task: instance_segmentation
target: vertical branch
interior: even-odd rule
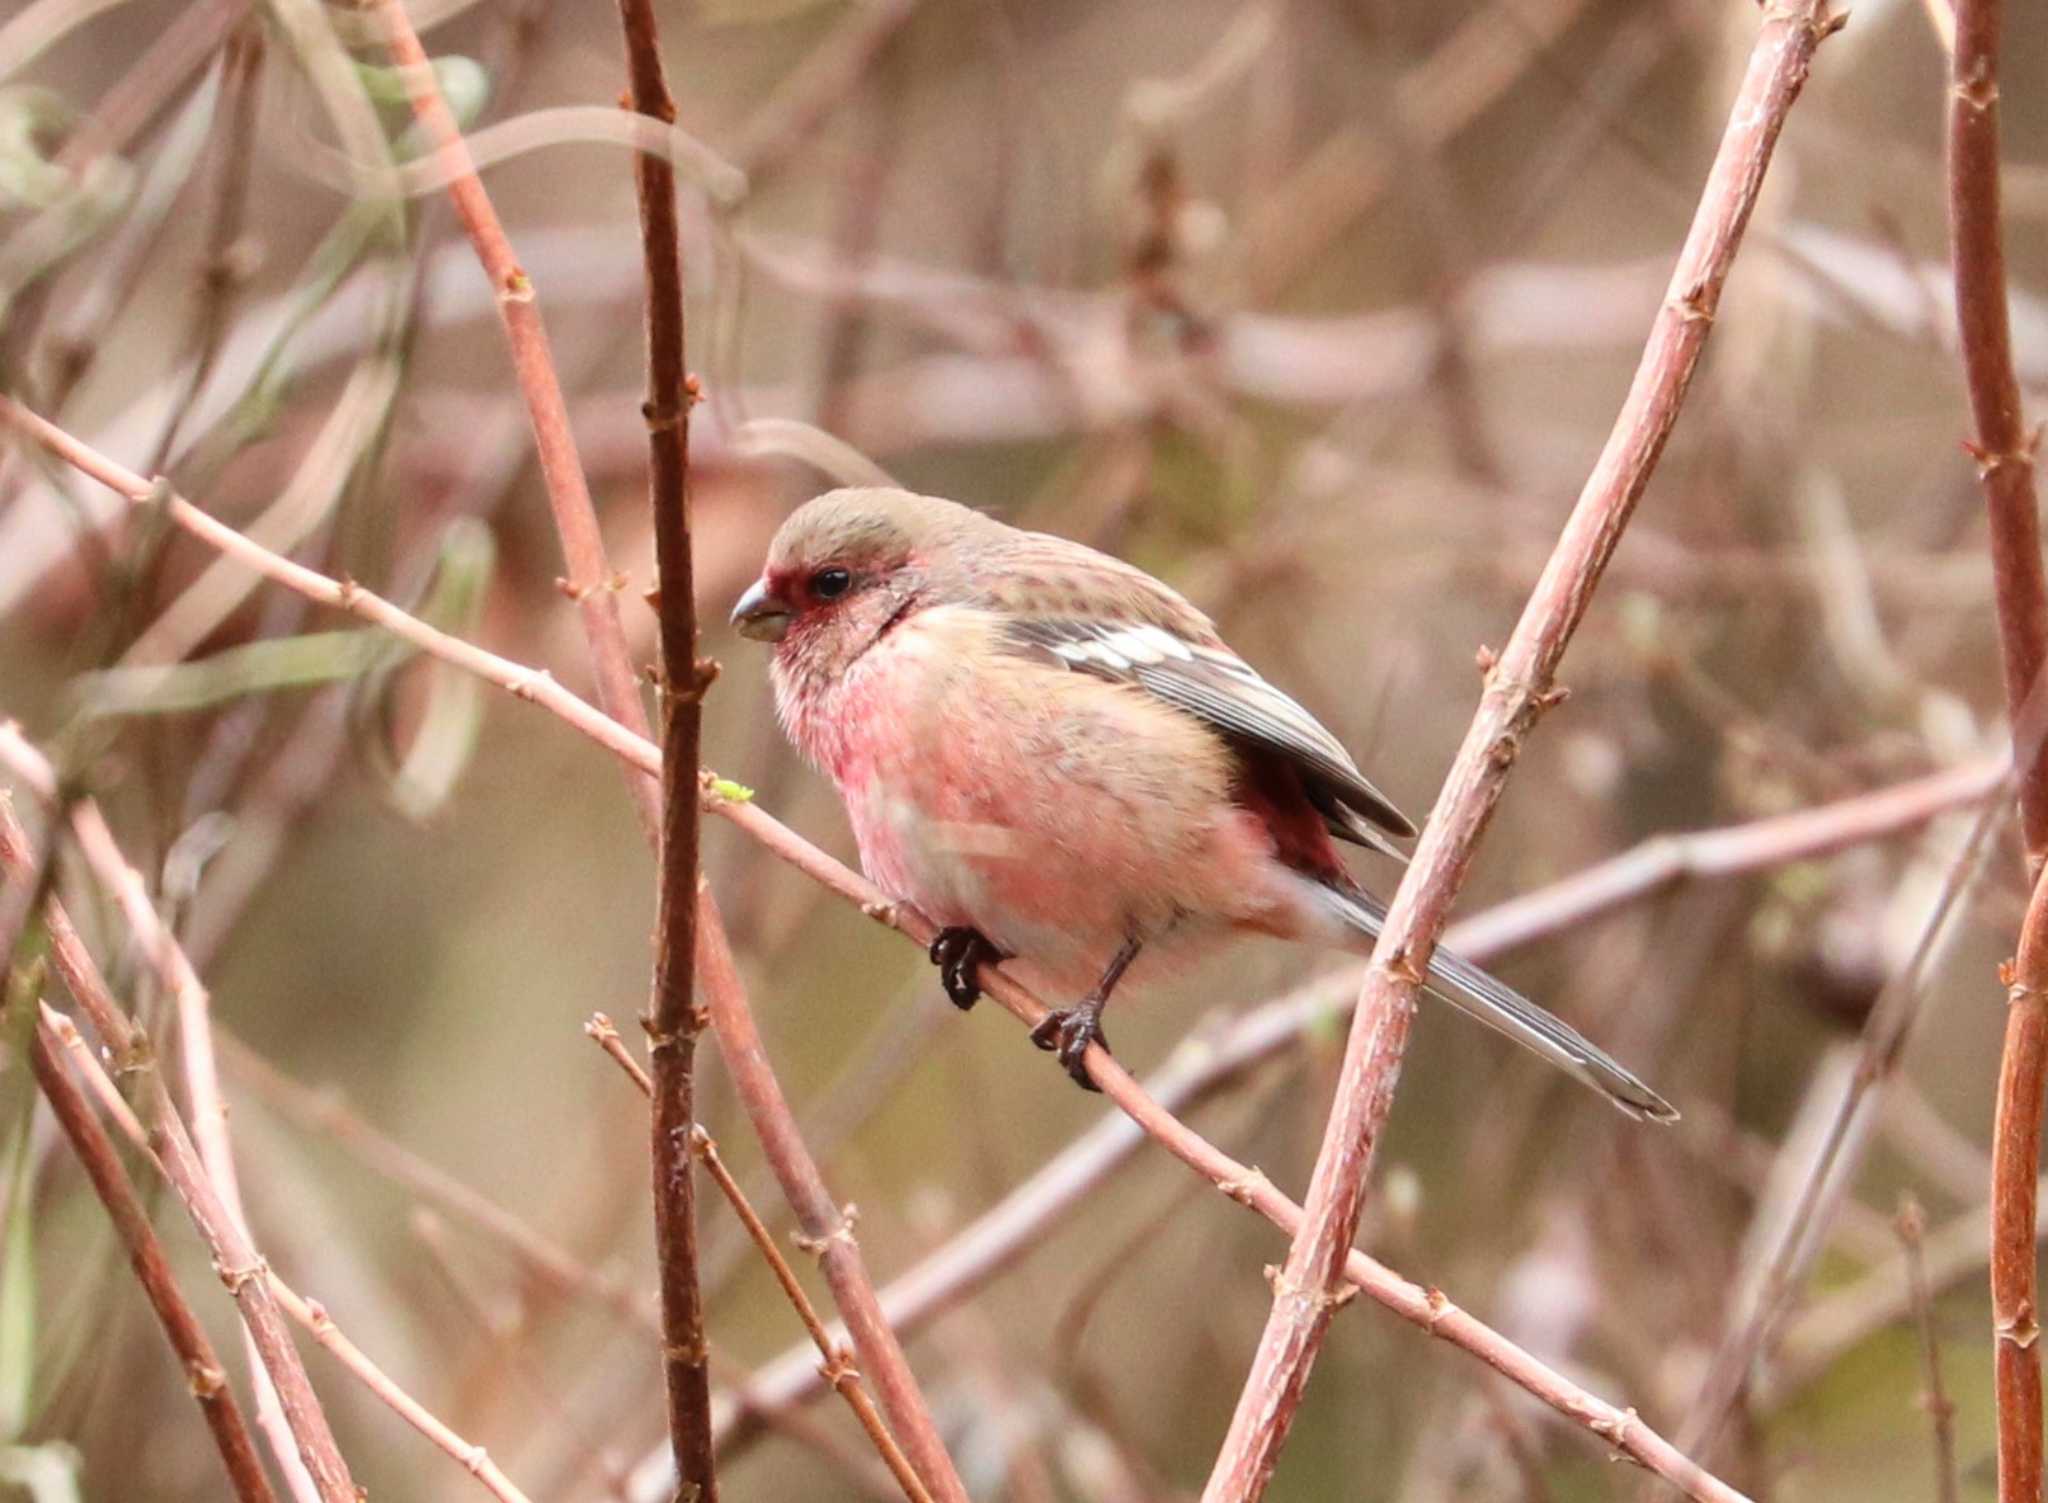
[[[1994,1323],[1999,1503],[2040,1503],[2043,1481],[2043,1398],[2034,1224],[2037,1208],[2043,1090],[2048,1083],[2048,870],[2036,881],[2022,927],[2015,961],[2007,968],[2009,1010],[1997,1090],[1992,1150],[1990,1282]]]
[[[898,1341],[885,1317],[859,1251],[851,1210],[835,1203],[799,1131],[756,1031],[732,956],[708,890],[702,890],[698,933],[698,963],[709,1019],[736,1090],[762,1144],[767,1161],[799,1219],[802,1246],[816,1255],[848,1331],[862,1375],[872,1383],[884,1414],[928,1492],[942,1503],[968,1503],[968,1498]]]
[[[1997,61],[2001,24],[2001,0],[1957,0],[1949,111],[1949,219],[1961,354],[1978,434],[1967,446],[1977,462],[1985,491],[2008,711],[2017,732],[2023,707],[2048,661],[2048,583],[2044,583],[2034,469],[2036,442],[2024,425],[2012,351],[2002,236]],[[2037,745],[2028,755],[2016,751],[2021,827],[2031,879],[2048,859],[2048,758]]]
[[[651,1121],[655,1236],[659,1265],[668,1425],[682,1499],[715,1500],[708,1358],[698,1266],[694,1174],[690,1138],[695,1125],[694,1056],[702,1021],[693,1001],[699,823],[697,786],[702,694],[706,681],[697,659],[687,462],[690,393],[685,372],[685,313],[682,258],[674,170],[667,158],[643,151],[633,158],[646,281],[647,392],[643,410],[649,437],[650,499],[658,565],[662,803],[655,972],[648,1024],[653,1089]],[[673,126],[677,113],[664,76],[652,0],[620,0],[633,110]]]
[[[1957,0],[1949,108],[1949,217],[1961,351],[1977,432],[1972,449],[1985,491],[2008,711],[2014,730],[2021,830],[2033,892],[2008,980],[2009,1008],[1997,1094],[1993,1147],[1990,1281],[1994,1316],[2000,1500],[2037,1503],[2042,1494],[2042,1390],[2034,1236],[2044,1073],[2048,1073],[2048,896],[2040,878],[2048,861],[2048,755],[2022,744],[2023,711],[2048,661],[2048,586],[2044,581],[2034,470],[2035,438],[2024,427],[2012,355],[2000,212],[2000,155],[1997,64],[2002,22],[2000,0]]]
[[[1372,1155],[1391,1106],[1421,977],[1523,740],[1558,696],[1551,686],[1555,670],[1668,439],[1716,314],[1719,298],[1787,113],[1804,84],[1815,48],[1841,23],[1824,0],[1769,5],[1702,197],[1622,410],[1508,645],[1490,666],[1481,703],[1395,898],[1367,971],[1299,1229],[1275,1281],[1273,1306],[1224,1443],[1204,1492],[1205,1503],[1258,1499],[1271,1478],[1334,1310],[1347,1298],[1342,1278],[1363,1207]]]
[[[1929,1416],[1934,1442],[1937,1503],[1959,1503],[1960,1491],[1956,1454],[1955,1403],[1948,1397],[1942,1375],[1938,1325],[1925,1264],[1925,1215],[1916,1198],[1909,1195],[1903,1199],[1895,1223],[1902,1250],[1910,1302],[1920,1331],[1927,1383],[1922,1403]]]

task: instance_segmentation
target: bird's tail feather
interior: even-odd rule
[[[1601,1093],[1629,1116],[1663,1122],[1676,1121],[1680,1113],[1634,1074],[1558,1018],[1452,952],[1439,947],[1433,955],[1425,986],[1431,993],[1540,1056]],[[1385,908],[1365,893],[1325,885],[1324,890],[1346,924],[1369,941],[1376,940],[1384,925]]]

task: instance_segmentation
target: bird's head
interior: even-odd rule
[[[772,541],[763,572],[738,600],[730,619],[743,636],[777,643],[777,661],[787,670],[813,674],[837,674],[908,614],[930,602],[955,572],[962,542],[983,528],[1000,526],[953,502],[890,488],[858,488],[833,491],[804,504],[785,521]]]

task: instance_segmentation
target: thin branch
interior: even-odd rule
[[[532,282],[518,261],[503,226],[471,163],[454,116],[440,90],[425,50],[398,0],[385,0],[370,16],[382,24],[386,48],[412,85],[414,114],[437,150],[466,168],[448,184],[449,195],[492,285],[521,391],[529,410],[540,465],[569,571],[560,588],[576,603],[591,650],[598,702],[612,719],[643,737],[648,729],[625,638],[618,597],[624,582],[608,561]],[[658,790],[650,779],[628,774],[629,785],[645,829],[652,834],[662,826]]]
[[[182,1367],[187,1384],[212,1433],[236,1497],[247,1503],[270,1503],[274,1496],[225,1372],[209,1340],[178,1285],[151,1221],[109,1138],[59,1057],[62,1046],[50,1025],[39,1018],[31,1047],[31,1066],[58,1123],[82,1163],[126,1250],[132,1267]]]
[[[654,1090],[650,1119],[654,1220],[661,1301],[668,1426],[684,1497],[714,1503],[717,1493],[711,1434],[709,1373],[699,1266],[695,1185],[689,1139],[696,1117],[694,1059],[703,1020],[693,1002],[700,813],[693,779],[700,759],[701,701],[709,676],[698,663],[687,446],[692,393],[686,382],[684,281],[674,168],[667,158],[643,151],[633,158],[645,272],[646,396],[642,408],[649,444],[649,498],[657,556],[662,758],[661,816],[654,971],[647,1026]],[[672,127],[678,114],[665,77],[653,0],[619,0],[633,110]]]
[[[819,1371],[828,1385],[839,1392],[911,1503],[932,1503],[932,1497],[889,1432],[862,1383],[849,1353],[836,1345],[768,1229],[718,1155],[715,1141],[700,1126],[692,1129],[691,1146],[734,1209],[796,1311],[823,1360]]]
[[[836,1204],[807,1148],[767,1057],[708,888],[700,887],[697,965],[710,1021],[735,1089],[760,1140],[768,1162],[798,1218],[802,1236],[798,1245],[815,1254],[849,1331],[863,1373],[874,1384],[880,1403],[930,1496],[948,1503],[967,1503],[968,1497],[894,1332],[883,1317],[854,1234],[854,1209]]]
[[[1895,1223],[1906,1266],[1911,1300],[1919,1329],[1926,1379],[1922,1403],[1930,1418],[1934,1442],[1937,1503],[1958,1503],[1960,1493],[1956,1454],[1955,1405],[1947,1395],[1942,1377],[1937,1320],[1924,1266],[1925,1215],[1916,1199],[1907,1194],[1902,1200]]]
[[[1805,81],[1815,49],[1837,24],[1824,0],[1769,7],[1693,223],[1622,411],[1508,645],[1489,669],[1482,701],[1395,897],[1368,969],[1307,1199],[1303,1225],[1275,1282],[1273,1307],[1205,1493],[1205,1503],[1236,1503],[1261,1497],[1272,1475],[1342,1289],[1341,1275],[1359,1222],[1374,1148],[1392,1104],[1419,983],[1522,742],[1557,696],[1551,687],[1556,668],[1668,438],[1713,322],[1721,292],[1787,113]]]
[[[653,1081],[645,1068],[632,1054],[610,1017],[602,1012],[595,1012],[584,1026],[584,1033],[618,1064],[621,1069],[642,1093],[651,1099],[654,1091]]]

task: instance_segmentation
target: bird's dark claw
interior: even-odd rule
[[[1090,1043],[1100,1044],[1107,1053],[1110,1045],[1099,1024],[1104,1003],[1101,999],[1089,998],[1071,1007],[1051,1011],[1031,1030],[1030,1039],[1040,1048],[1054,1053],[1071,1078],[1086,1091],[1099,1092],[1100,1088],[1089,1076],[1084,1059]]]
[[[929,959],[940,968],[943,989],[954,1005],[964,1011],[972,1008],[983,992],[974,974],[981,963],[999,961],[1006,958],[1003,952],[977,930],[962,925],[941,929],[928,948]]]

